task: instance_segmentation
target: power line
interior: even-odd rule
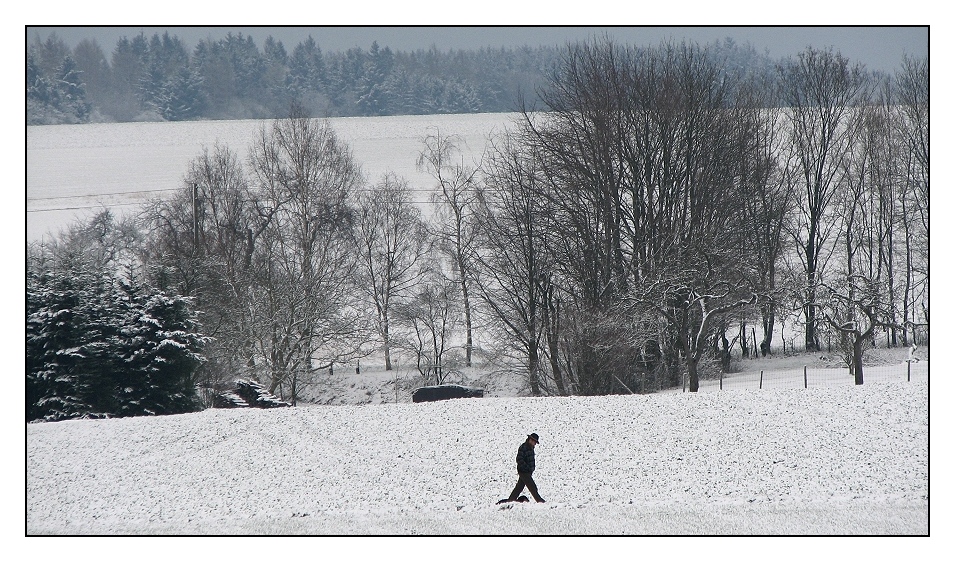
[[[102,204],[83,206],[63,207],[36,209],[27,209],[26,213],[36,213],[75,210],[82,210],[114,207],[139,206],[148,204],[144,202],[132,202],[130,203],[120,203]],[[428,205],[434,204],[434,202],[430,200],[413,200],[408,201],[413,204]]]
[[[35,209],[27,209],[26,212],[29,213],[47,212],[56,211],[75,210],[94,209],[108,207],[117,207],[141,205],[145,203],[139,202],[135,202],[133,203],[121,203],[101,204],[85,206],[66,207]]]
[[[103,193],[68,195],[61,195],[45,197],[39,197],[27,198],[27,202],[34,202],[65,199],[85,199],[93,197],[105,197],[131,195],[160,193],[167,192],[179,192],[190,188],[162,188],[164,189],[128,191]],[[408,188],[404,191],[415,193],[434,193],[440,190],[439,186],[431,188]],[[354,189],[357,192],[370,192],[377,191],[377,187],[372,186]],[[473,191],[477,188],[471,187],[461,187],[456,191]],[[266,188],[249,188],[252,190],[261,190]]]
[[[93,194],[68,195],[44,197],[27,198],[27,203],[56,200],[87,199],[95,197],[107,197],[146,194],[155,194],[167,192],[183,192],[185,188],[162,188],[164,189],[128,191]],[[143,201],[124,203],[102,203],[90,205],[36,209],[27,209],[26,212],[31,213],[92,209],[106,207],[118,207],[144,205],[149,202]],[[409,188],[404,191],[412,193],[427,193],[431,194],[439,193],[439,187],[433,188]],[[356,188],[354,192],[372,192],[377,191],[376,186]],[[434,204],[429,200],[410,200],[414,204]],[[477,188],[469,187],[461,187],[458,191],[473,191]],[[261,190],[265,188],[250,188],[254,191]]]
[[[70,195],[64,195],[44,197],[27,198],[27,202],[36,201],[44,201],[60,199],[73,199],[95,197],[104,197],[111,196],[130,195],[148,193],[157,193],[173,191],[179,191],[181,188],[163,188],[165,189],[129,191],[105,193]]]

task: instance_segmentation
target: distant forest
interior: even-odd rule
[[[191,50],[181,39],[168,33],[120,38],[109,54],[95,39],[84,39],[72,49],[54,33],[45,39],[36,36],[27,46],[27,125],[67,123],[279,118],[286,116],[293,101],[317,117],[499,112],[519,111],[522,98],[532,105],[539,89],[553,77],[567,46],[503,48],[440,51],[433,47],[427,50],[395,51],[374,41],[367,50],[357,47],[341,52],[323,52],[318,42],[311,36],[290,49],[269,35],[260,48],[250,36],[228,34],[220,40],[203,40]],[[773,73],[776,62],[747,43],[739,44],[729,38],[704,46],[723,62],[724,71],[752,74]]]

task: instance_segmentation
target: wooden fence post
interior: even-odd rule
[[[723,373],[721,369],[720,378],[720,390],[723,390]]]
[[[806,367],[804,364],[804,388],[808,388],[807,365]]]
[[[911,383],[911,365],[912,361],[910,359],[907,363],[907,381]]]
[[[759,389],[762,389],[763,381],[763,370],[760,371]]]

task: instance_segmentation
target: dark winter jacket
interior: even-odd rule
[[[535,469],[535,452],[533,447],[525,441],[519,447],[517,455],[517,469],[519,473],[533,473]]]

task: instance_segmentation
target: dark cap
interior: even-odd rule
[[[539,444],[539,438],[537,434],[535,433],[531,433],[533,434],[528,435],[528,438],[533,440],[536,443],[534,444]]]

